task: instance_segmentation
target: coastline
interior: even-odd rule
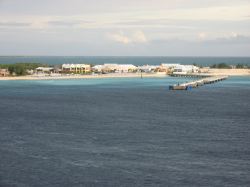
[[[9,80],[55,80],[80,79],[94,79],[111,78],[141,78],[141,76],[144,77],[156,77],[154,78],[161,77],[167,77],[168,75],[164,73],[165,74],[157,73],[150,73],[152,74],[146,73],[120,73],[111,73],[109,74],[103,74],[85,75],[69,75],[51,76],[37,76],[31,75],[23,76],[5,77],[0,77],[0,81]]]
[[[215,76],[250,76],[250,69],[220,69],[212,68],[208,69],[204,68],[202,68],[200,69],[201,73],[207,73],[208,75]]]
[[[42,76],[36,75],[18,76],[8,77],[0,77],[0,81],[19,80],[58,80],[79,79],[92,79],[113,78],[141,78],[141,76],[147,78],[155,78],[166,77],[170,76],[164,73],[114,73],[110,73],[108,74],[103,74],[83,75],[62,75],[50,76],[46,75]],[[250,76],[250,70],[248,69],[208,69],[202,68],[200,72],[204,75],[205,74],[209,76]]]

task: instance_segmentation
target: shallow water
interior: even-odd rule
[[[191,91],[168,91],[168,85],[178,82],[186,81],[185,78],[132,78],[77,80],[31,81],[0,81],[0,186],[162,186],[249,186],[250,182],[250,114],[250,79],[246,77],[237,77],[212,85],[207,85]]]

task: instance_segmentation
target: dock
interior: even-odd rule
[[[221,81],[225,80],[229,77],[227,76],[212,76],[210,77],[202,78],[197,80],[188,82],[186,83],[171,85],[169,86],[169,90],[191,90],[192,88],[196,88],[207,84],[211,84]]]
[[[210,77],[212,76],[205,73],[191,73],[189,74],[170,74],[170,76],[175,77],[179,77],[194,78],[203,78]]]

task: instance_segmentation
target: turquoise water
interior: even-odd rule
[[[132,87],[130,88],[137,87],[166,87],[170,85],[178,83],[183,83],[192,80],[196,80],[198,79],[194,78],[170,77],[164,77],[160,78],[142,78],[144,79],[138,78],[105,78],[97,79],[99,78],[91,79],[81,79],[59,80],[29,80],[21,81],[23,80],[9,81],[0,81],[0,86],[12,87],[15,86],[30,86],[34,85],[67,86],[82,86],[113,87],[117,87],[121,88]],[[206,85],[206,87],[220,87],[233,86],[235,87],[250,86],[250,77],[248,76],[237,76],[233,77],[229,77],[226,81],[220,82],[216,84],[210,85]]]
[[[189,91],[169,91],[168,86],[173,83],[189,81],[189,79],[167,77],[165,78],[128,78],[106,79],[24,81],[0,81],[0,185],[5,187],[14,186],[61,187],[74,186],[190,186],[250,186],[250,99],[250,77],[233,77],[219,83],[208,85]]]

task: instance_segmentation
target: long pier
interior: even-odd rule
[[[172,85],[169,86],[169,90],[191,90],[192,88],[196,88],[200,86],[202,86],[206,84],[210,84],[225,80],[229,77],[227,76],[210,76],[212,77],[208,77],[185,83]]]
[[[205,73],[192,73],[190,74],[170,74],[170,76],[175,77],[180,77],[195,78],[203,78],[210,77],[212,76]]]

